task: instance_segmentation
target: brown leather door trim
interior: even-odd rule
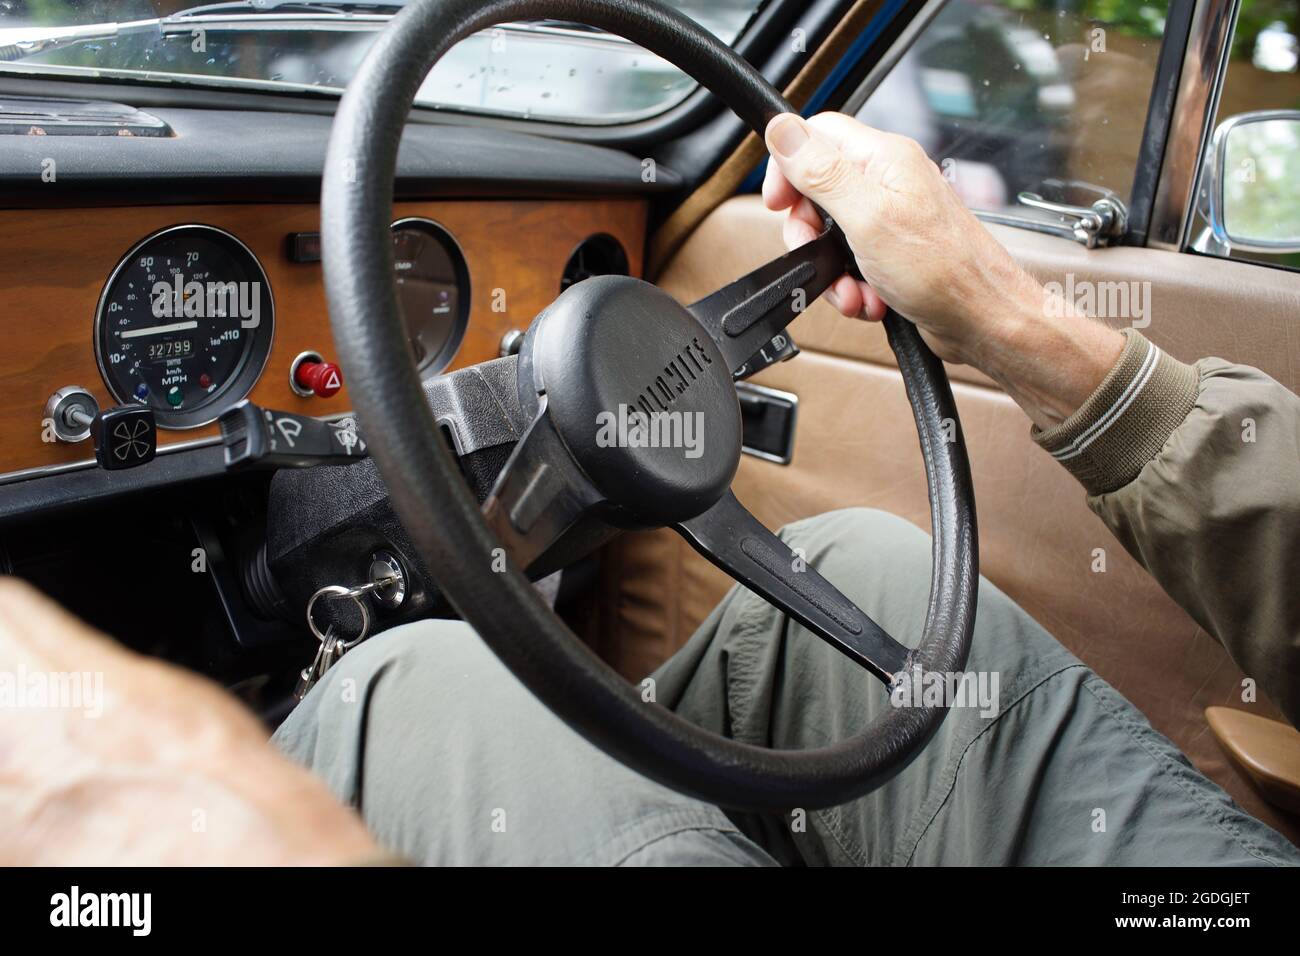
[[[1241,674],[1218,643],[1192,621],[1127,554],[1085,503],[1082,487],[1030,441],[1028,420],[1009,398],[969,367],[951,369],[973,470],[981,527],[981,568],[987,576],[1131,701],[1201,769],[1255,816],[1299,840],[1300,822],[1271,807],[1216,744],[1202,714],[1209,705],[1236,706],[1269,718],[1281,715],[1267,703],[1241,704]],[[820,303],[809,308],[790,328],[804,354],[762,372],[755,382],[798,395],[800,408],[792,462],[786,467],[745,456],[734,487],[739,498],[771,528],[828,510],[857,505],[883,508],[927,528],[928,512],[922,464],[900,377],[879,327],[844,319]],[[1141,248],[1086,249],[1072,241],[996,225],[991,230],[1039,279],[1063,283],[1135,283],[1144,315],[1112,316],[1112,324],[1141,323],[1143,333],[1180,359],[1217,355],[1261,368],[1293,389],[1300,383],[1300,274],[1226,260]],[[671,531],[624,536],[608,549],[602,568],[604,598],[597,627],[600,651],[630,677],[641,677],[683,643],[730,586],[730,580],[698,557]],[[660,283],[682,301],[692,301],[782,252],[780,216],[766,211],[756,196],[729,199],[702,223],[664,270]],[[1095,548],[1105,550],[1106,571],[1093,571]]]

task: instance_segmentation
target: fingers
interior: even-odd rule
[[[818,232],[802,220],[792,215],[788,215],[783,224],[782,230],[783,234],[783,242],[787,249],[792,250],[808,243],[815,239]]]
[[[858,283],[847,274],[837,279],[823,295],[827,302],[847,317],[856,317],[861,314],[863,306],[862,294]]]
[[[816,133],[852,157],[863,158],[905,142],[906,138],[871,127],[846,114],[835,112],[822,112],[805,121]]]
[[[783,229],[784,243],[792,249],[810,241],[822,232],[823,222],[816,206],[824,208],[852,236],[864,227],[870,215],[868,208],[871,193],[863,171],[875,155],[906,145],[906,140],[871,128],[841,113],[822,113],[806,121],[792,114],[783,114],[770,121],[764,137],[772,157],[766,169],[761,193],[769,210],[789,210]],[[888,307],[867,282],[842,275],[823,295],[843,315],[881,321]]]
[[[801,197],[788,214],[783,225],[783,242],[788,249],[794,249],[814,240],[821,233],[823,226],[821,218],[808,199]],[[854,317],[861,313],[865,303],[863,294],[859,286],[865,286],[846,275],[841,277],[822,295],[832,306],[847,316]]]
[[[791,185],[802,194],[817,201],[846,199],[856,178],[847,159],[836,144],[829,137],[814,135],[814,131],[799,117],[792,114],[782,114],[771,121],[766,130],[766,143],[774,161]]]
[[[871,200],[859,163],[850,158],[836,141],[836,137],[821,130],[832,125],[823,120],[815,127],[793,114],[783,114],[771,120],[766,131],[766,141],[774,164],[785,179],[785,184],[772,173],[765,183],[765,200],[789,205],[789,188],[810,199],[825,210],[851,232],[855,224],[863,218],[863,206]],[[871,130],[869,135],[880,135]]]
[[[867,320],[877,322],[882,321],[888,308],[886,304],[876,291],[866,282],[860,280],[855,280],[862,295],[863,304],[861,317]]]
[[[822,232],[824,225],[820,216],[807,198],[801,198],[790,211],[783,225],[783,240],[787,249],[793,249],[812,241]]]
[[[870,127],[847,115],[836,112],[824,112],[802,121],[806,127],[839,149],[850,159],[865,160],[879,152],[898,145],[906,139]],[[800,193],[782,171],[778,160],[766,164],[762,195],[768,208],[777,211],[789,208],[799,200]],[[792,114],[784,114],[771,122],[769,129],[779,120]]]
[[[776,163],[769,161],[766,166],[764,179],[761,191],[766,207],[774,211],[787,209],[796,204],[801,197],[798,192],[780,170]]]
[[[822,214],[808,198],[800,196],[799,201],[790,209],[790,216],[804,223],[812,230],[814,235],[819,235],[825,230],[825,222]]]
[[[879,295],[867,282],[846,275],[839,278],[823,295],[827,302],[847,317],[864,319],[875,322],[883,320],[887,307]]]

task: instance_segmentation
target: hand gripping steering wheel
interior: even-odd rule
[[[947,712],[942,707],[889,707],[861,735],[818,750],[778,751],[743,744],[698,728],[642,696],[582,644],[542,600],[522,572],[557,546],[599,542],[613,528],[673,527],[709,560],[840,651],[888,688],[914,670],[948,672],[963,668],[972,636],[978,579],[974,498],[957,413],[945,371],[911,324],[891,312],[884,322],[911,402],[926,466],[933,531],[933,573],[924,631],[915,650],[900,644],[786,546],[743,508],[729,489],[741,455],[741,417],[731,375],[796,317],[795,302],[811,302],[855,264],[842,233],[829,219],[823,235],[687,307],[649,283],[622,275],[592,278],[568,288],[530,325],[517,360],[517,392],[530,422],[481,508],[463,481],[426,401],[401,321],[393,285],[390,227],[398,143],[414,97],[428,71],[454,44],[473,33],[506,22],[543,17],[582,22],[628,38],[677,65],[722,99],[761,136],[769,119],[791,107],[749,64],[690,19],[645,0],[418,0],[393,18],[371,49],[339,104],[328,147],[322,197],[323,260],[333,334],[349,373],[355,408],[399,519],[453,606],[524,685],[566,723],[607,753],[651,779],[714,804],[741,809],[817,808],[849,801],[888,781],[928,741]],[[623,420],[668,430],[699,425],[703,453],[691,458],[677,442],[610,441],[609,422]]]

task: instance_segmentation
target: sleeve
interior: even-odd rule
[[[1192,617],[1225,646],[1236,663],[1276,702],[1293,724],[1300,726],[1300,472],[1300,397],[1258,370],[1210,357],[1190,366],[1170,357],[1133,330],[1125,330],[1126,346],[1108,376],[1075,414],[1050,430],[1033,429],[1033,439],[1079,479],[1088,493],[1088,503],[1127,549]]]

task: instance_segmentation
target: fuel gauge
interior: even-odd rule
[[[431,219],[407,218],[393,222],[394,278],[398,302],[419,370],[426,375],[444,370],[455,356],[467,327],[470,303],[470,282],[467,264],[461,251],[450,233]]]

